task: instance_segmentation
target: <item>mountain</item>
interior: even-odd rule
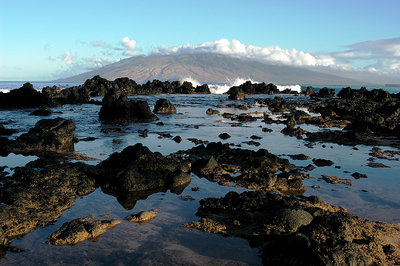
[[[234,80],[238,78],[250,79],[254,81],[278,84],[284,84],[337,85],[366,85],[365,82],[358,81],[353,79],[341,77],[327,73],[322,73],[298,67],[268,64],[253,60],[247,59],[242,59],[226,55],[210,53],[194,54],[158,55],[131,57],[95,70],[56,81],[62,82],[82,82],[96,75],[111,80],[121,77],[128,77],[140,83],[155,79],[164,80],[178,80],[189,77],[203,84],[220,83],[226,83]]]

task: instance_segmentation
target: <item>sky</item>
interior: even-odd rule
[[[125,1],[121,0],[106,1],[58,0],[0,0],[0,81],[46,81],[82,73],[132,56],[181,53],[214,52],[255,59],[270,63],[291,65],[329,72],[377,75],[387,77],[388,81],[400,81],[400,1],[396,0],[304,0],[300,1],[216,0],[188,0],[184,1],[168,0]]]

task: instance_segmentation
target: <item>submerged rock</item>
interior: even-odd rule
[[[165,99],[158,99],[156,103],[153,111],[154,113],[163,114],[172,114],[176,113],[176,109],[172,103],[169,100]]]
[[[89,217],[81,219],[79,218],[72,221],[64,223],[60,229],[50,235],[46,243],[50,245],[75,245],[86,240],[97,240],[107,229],[112,228],[116,226],[123,221],[113,219],[111,220],[93,220]]]
[[[159,211],[154,209],[153,209],[149,211],[142,211],[136,214],[125,217],[125,219],[131,222],[136,222],[141,224],[145,224],[149,222],[150,220],[154,219]]]
[[[259,247],[264,264],[297,265],[392,265],[400,263],[400,252],[395,243],[400,238],[400,229],[395,225],[371,222],[347,213],[343,208],[333,206],[314,196],[297,198],[283,196],[273,193],[266,193],[259,191],[251,191],[242,193],[230,192],[220,199],[208,198],[200,201],[200,206],[196,215],[202,218],[197,222],[192,222],[183,226],[198,229],[207,232],[231,236],[241,237],[249,240],[252,246]]]
[[[30,113],[30,115],[37,116],[48,116],[52,113],[51,109],[50,109],[47,107],[43,107],[43,108],[36,110]]]

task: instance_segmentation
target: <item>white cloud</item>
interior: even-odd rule
[[[65,52],[64,53],[62,56],[60,56],[64,62],[68,65],[70,65],[76,61],[77,57],[71,55],[71,51],[69,50]]]
[[[127,55],[132,56],[137,54],[135,50],[136,46],[136,42],[135,40],[131,40],[128,36],[125,36],[121,41],[122,46],[126,48],[124,55]]]
[[[334,53],[330,54],[340,62],[344,62],[355,65],[356,60],[359,65],[364,63],[364,69],[372,68],[378,71],[391,73],[396,72],[400,72],[400,38],[393,38],[389,39],[371,40],[350,45],[346,46],[348,49],[347,51]]]
[[[187,44],[173,47],[161,46],[154,50],[152,54],[171,54],[194,53],[208,52],[225,54],[234,56],[254,59],[268,62],[299,66],[327,66],[335,64],[335,59],[332,57],[327,55],[321,56],[315,56],[310,53],[294,49],[288,50],[283,49],[278,46],[263,46],[246,45],[237,40],[230,41],[226,39],[221,39],[213,42],[206,42],[195,45]]]

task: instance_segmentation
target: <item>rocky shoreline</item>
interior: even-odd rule
[[[0,258],[13,249],[12,240],[56,221],[64,211],[72,207],[77,198],[88,195],[100,187],[104,193],[114,196],[125,209],[132,210],[137,201],[156,193],[168,191],[179,194],[191,183],[192,174],[220,185],[242,187],[252,191],[240,193],[230,192],[220,199],[208,198],[201,200],[197,215],[202,219],[183,225],[211,233],[248,239],[253,247],[258,247],[264,264],[317,265],[358,264],[400,264],[400,225],[372,222],[350,214],[343,208],[331,205],[320,198],[300,196],[306,191],[304,180],[312,177],[308,172],[316,167],[331,166],[333,161],[313,157],[313,165],[297,166],[263,148],[255,150],[233,147],[234,144],[206,141],[192,138],[193,142],[200,145],[165,156],[140,144],[132,145],[110,155],[106,160],[94,165],[71,161],[75,143],[79,141],[75,135],[76,126],[74,121],[58,117],[51,119],[41,119],[27,132],[15,138],[9,137],[18,132],[7,125],[0,125],[0,155],[5,156],[11,153],[36,155],[38,159],[15,169],[12,175],[0,170]],[[232,114],[212,109],[207,110],[207,115],[229,119],[236,128],[260,120],[266,125],[283,124],[282,134],[305,141],[311,145],[320,142],[354,146],[359,145],[400,147],[400,94],[390,94],[382,90],[373,90],[344,88],[338,94],[326,88],[316,92],[309,87],[302,98],[284,99],[280,97],[253,100],[257,106],[268,107],[269,112]],[[142,85],[125,78],[109,81],[96,76],[80,86],[62,90],[56,87],[48,87],[37,93],[29,83],[7,94],[0,93],[0,109],[37,108],[42,116],[65,104],[91,104],[102,105],[97,118],[102,124],[117,126],[129,123],[147,123],[158,120],[161,116],[177,114],[176,104],[164,99],[157,101],[153,113],[145,100],[131,100],[128,96],[142,94],[210,94],[207,85],[193,87],[191,83],[153,81]],[[121,223],[119,219],[95,220],[91,217],[83,217],[67,223],[48,238],[48,245],[75,245],[87,239],[96,239],[108,229]],[[230,107],[244,111],[249,108],[244,101],[247,94],[281,94],[273,84],[254,84],[247,82],[228,91],[229,99],[238,102]],[[371,148],[371,166],[375,158],[392,159],[399,151],[383,151],[378,148]],[[154,218],[158,211],[129,216],[129,220],[146,221]],[[262,136],[252,135],[246,144],[257,147]],[[301,127],[309,125],[324,129],[310,133]],[[302,154],[295,154],[291,159],[308,160],[312,158]],[[218,137],[229,141],[230,135],[226,132]],[[331,184],[342,183],[347,180],[338,178]],[[103,96],[101,103],[89,98]],[[164,133],[159,137],[172,139],[171,135]],[[357,172],[355,179],[368,177]],[[262,132],[268,133],[269,128],[262,128]],[[178,136],[173,140],[179,144]],[[141,132],[144,138],[148,132]],[[43,110],[44,106],[53,110]]]

